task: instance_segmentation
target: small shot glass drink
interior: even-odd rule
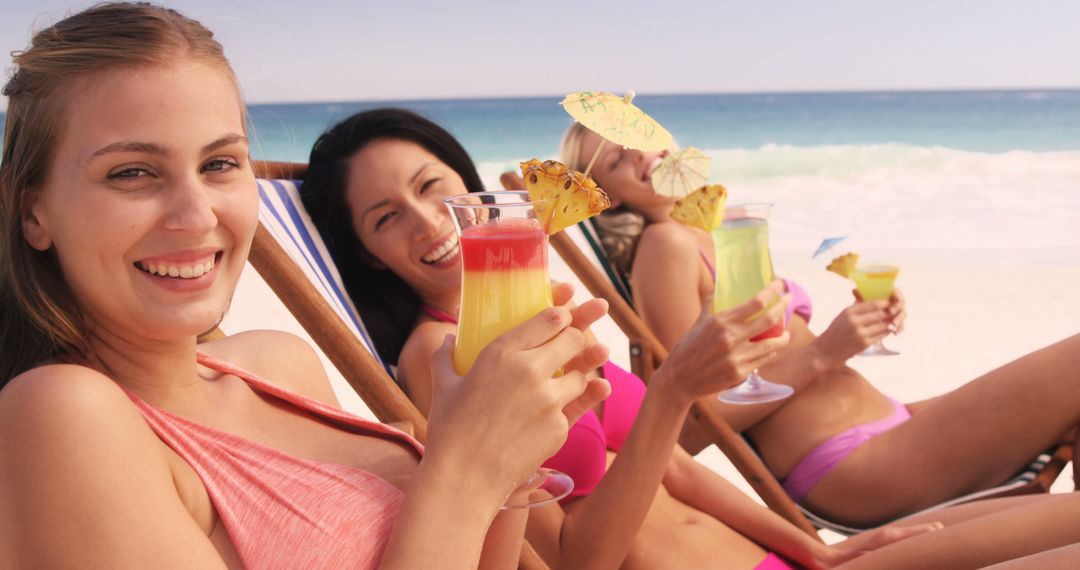
[[[548,268],[548,240],[527,192],[500,191],[464,194],[447,198],[445,202],[451,213],[459,239],[463,268],[460,306],[454,358],[455,368],[459,374],[466,375],[483,348],[497,337],[553,305]],[[573,480],[562,472],[541,468],[519,490],[541,489],[551,495],[537,501],[517,502],[512,498],[503,508],[520,508],[540,506],[565,497],[573,488]]]
[[[712,231],[714,248],[715,286],[713,311],[718,312],[732,309],[748,301],[776,279],[768,243],[768,218],[772,204],[747,204],[730,206],[725,210],[723,223]],[[770,382],[761,377],[755,369],[742,383],[719,394],[718,398],[722,401],[735,404],[753,404],[770,402],[790,397],[795,390],[787,385]],[[752,342],[779,336],[783,333],[785,323],[781,323],[750,339]]]
[[[892,296],[895,282],[899,272],[898,266],[885,264],[875,264],[873,265],[859,265],[852,273],[852,278],[856,285],[856,289],[863,301],[877,301],[881,300],[888,301]],[[899,352],[889,349],[879,340],[862,351],[857,356],[889,356],[901,354]]]

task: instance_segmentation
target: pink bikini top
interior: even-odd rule
[[[808,324],[812,315],[812,302],[804,287],[795,282],[787,279],[782,279],[784,285],[785,293],[791,294],[791,301],[785,311],[785,323],[789,323],[793,315],[800,315]],[[699,249],[699,254],[706,265],[715,282],[716,276],[716,272],[709,255],[703,250]]]
[[[377,568],[403,500],[403,493],[383,478],[358,468],[302,459],[225,432],[196,423],[149,405],[128,391],[128,395],[157,436],[185,460],[198,474],[245,568]],[[241,378],[255,390],[293,406],[298,414],[309,413],[345,431],[393,440],[421,457],[424,448],[414,439],[396,429],[364,419],[296,393],[290,392],[211,356],[198,353],[197,362],[212,369]]]
[[[544,462],[542,466],[561,471],[574,479],[574,489],[562,502],[590,495],[606,472],[606,450],[619,452],[633,425],[645,394],[646,387],[641,379],[609,361],[603,365],[602,373],[611,385],[611,394],[604,403],[603,420],[593,411],[589,410],[570,428],[566,442],[556,454]],[[442,322],[456,323],[456,318],[445,312],[423,305],[422,310],[431,317]]]

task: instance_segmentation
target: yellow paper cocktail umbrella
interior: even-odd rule
[[[561,103],[564,109],[579,123],[601,136],[603,140],[590,161],[584,173],[586,177],[607,140],[627,148],[645,151],[659,151],[669,149],[673,144],[672,135],[654,119],[631,103],[635,95],[632,91],[621,97],[610,93],[585,91],[568,94]]]
[[[691,146],[681,150],[673,151],[664,158],[651,174],[653,186],[656,193],[667,196],[680,197],[685,195],[706,184],[711,170],[711,158],[698,149]]]

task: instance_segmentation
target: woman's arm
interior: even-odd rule
[[[778,292],[778,284],[735,310],[715,315],[705,312],[654,375],[627,439],[618,455],[592,493],[580,499],[566,517],[537,513],[543,517],[536,524],[530,519],[530,527],[545,529],[547,534],[536,542],[543,545],[541,552],[554,568],[615,568],[625,559],[652,503],[689,407],[696,398],[738,383],[748,371],[758,366],[787,340],[783,338],[749,344],[749,338],[767,329],[782,318],[783,304],[774,307],[749,324],[746,319],[764,309]]]
[[[552,568],[616,568],[624,560],[651,505],[691,400],[661,386],[670,384],[667,373],[662,369],[657,372],[623,448],[592,493],[577,500],[575,508],[564,517],[558,527],[548,526],[548,535],[541,540],[548,545],[555,543],[559,547],[542,551]]]

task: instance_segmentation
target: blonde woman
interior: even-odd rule
[[[866,378],[845,364],[846,360],[885,335],[902,330],[906,309],[899,291],[890,301],[857,302],[840,313],[820,336],[812,334],[807,325],[813,309],[808,294],[794,282],[785,281],[793,309],[787,328],[792,340],[778,358],[763,367],[766,377],[795,387],[795,396],[780,402],[750,406],[715,405],[734,427],[752,439],[771,471],[778,477],[795,500],[832,519],[856,525],[874,525],[1007,480],[1080,422],[1080,400],[1074,396],[1080,388],[1080,336],[1074,336],[992,371],[954,391],[927,401],[903,404],[878,391]],[[605,238],[629,275],[636,309],[664,344],[671,346],[687,331],[702,308],[700,295],[712,290],[711,241],[704,232],[678,224],[668,216],[675,199],[655,194],[650,175],[663,156],[605,144],[591,174],[612,199],[617,214],[641,221],[640,229],[607,232]],[[567,131],[560,154],[569,167],[581,168],[600,145],[600,137],[576,124]],[[602,230],[610,220],[600,220]]]

